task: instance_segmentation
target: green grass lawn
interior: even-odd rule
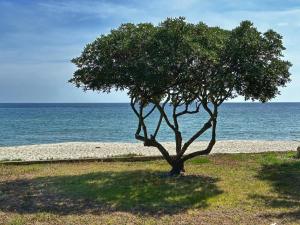
[[[165,175],[171,168],[163,161],[135,162],[83,163],[43,164],[16,166],[0,165],[0,224],[125,224],[273,224],[300,224],[300,160],[294,159],[295,152],[286,153],[236,154],[213,155],[197,158],[187,163],[185,176],[172,178]]]

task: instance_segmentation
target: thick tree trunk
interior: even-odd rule
[[[181,161],[175,161],[173,162],[171,171],[169,173],[170,176],[177,176],[184,172],[185,172],[184,167],[184,161],[180,160]]]

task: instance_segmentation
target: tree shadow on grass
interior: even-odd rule
[[[183,177],[175,178],[164,177],[161,173],[141,170],[143,171],[101,172],[70,176],[43,177],[41,178],[17,180],[0,182],[0,210],[8,212],[28,213],[47,212],[63,215],[120,211],[142,214],[156,215],[165,214],[174,214],[192,208],[204,208],[208,206],[207,200],[212,197],[222,193],[216,185],[217,179],[212,177],[189,175]]]
[[[284,209],[284,211],[280,213],[266,213],[262,216],[271,218],[272,217],[278,218],[284,220],[295,220],[300,221],[300,161],[294,161],[292,162],[271,164],[263,166],[258,175],[258,179],[269,181],[273,188],[274,194],[276,194],[276,197],[272,196],[256,195],[250,196],[255,199],[261,201],[272,208],[277,209]]]

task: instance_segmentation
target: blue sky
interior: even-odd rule
[[[0,102],[129,102],[125,93],[98,94],[90,92],[84,93],[67,82],[76,68],[69,62],[72,58],[79,55],[85,45],[101,34],[105,33],[125,22],[151,22],[156,24],[168,17],[185,16],[190,23],[202,21],[210,25],[231,29],[238,25],[241,20],[252,20],[261,32],[271,28],[283,35],[286,48],[285,57],[293,63],[292,72],[292,82],[285,88],[281,90],[282,94],[273,101],[300,102],[300,42],[300,0],[252,0],[248,1],[240,0],[153,0],[149,1],[135,0],[114,0],[110,1],[92,0],[13,0],[0,0]],[[234,101],[242,101],[242,98],[238,98]]]

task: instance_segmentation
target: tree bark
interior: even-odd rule
[[[184,167],[184,161],[180,160],[176,161],[175,160],[172,164],[172,168],[169,173],[170,176],[177,176],[184,172],[185,172]]]

